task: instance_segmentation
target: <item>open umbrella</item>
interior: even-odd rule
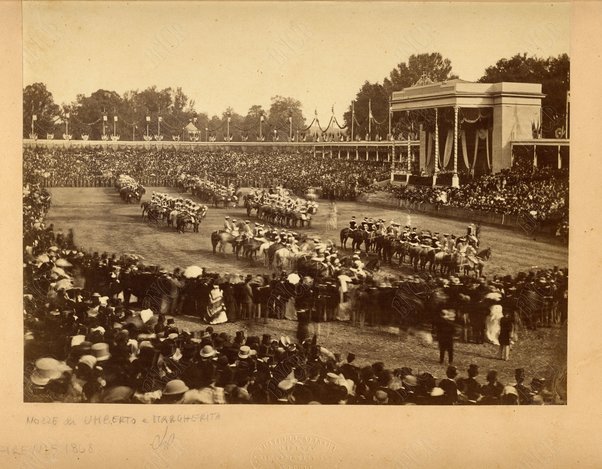
[[[74,288],[73,284],[71,279],[67,278],[58,281],[54,284],[54,288],[56,291],[65,290],[69,290]]]
[[[290,273],[287,278],[288,282],[292,284],[293,285],[297,285],[300,281],[301,280],[299,275],[295,273]]]
[[[70,262],[63,258],[59,258],[55,263],[55,265],[62,268],[65,267],[72,267],[72,265]]]
[[[60,267],[53,267],[51,271],[52,273],[56,273],[57,275],[65,278],[69,278],[69,275]]]
[[[183,274],[185,278],[196,278],[202,275],[204,270],[200,267],[196,266],[193,265],[186,268]]]
[[[36,261],[41,262],[39,263],[44,263],[49,262],[50,259],[48,255],[46,254],[42,254],[36,257]]]
[[[153,316],[153,311],[150,309],[145,309],[141,311],[140,312],[140,317],[144,323],[148,322]]]

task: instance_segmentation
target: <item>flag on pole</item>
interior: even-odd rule
[[[158,119],[159,122],[162,122],[162,116],[159,116]]]
[[[148,122],[152,121],[151,120],[150,116],[146,116],[146,121]]]
[[[105,121],[107,121],[107,116],[105,115],[103,115],[103,121],[107,122]]]
[[[34,121],[37,121],[37,115],[34,114],[32,117],[33,122]]]
[[[114,116],[114,122],[117,122],[118,120],[118,116]]]

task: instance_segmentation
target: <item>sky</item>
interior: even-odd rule
[[[365,80],[381,82],[399,62],[406,61],[411,54],[438,52],[451,60],[454,73],[466,80],[478,80],[486,68],[500,59],[522,52],[543,57],[569,53],[570,31],[570,5],[533,3],[490,4],[476,3],[303,3],[121,2],[23,2],[23,51],[24,85],[44,81],[58,104],[73,102],[80,93],[88,95],[100,88],[122,93],[134,89],[180,87],[194,101],[197,112],[220,114],[229,106],[244,116],[253,104],[261,104],[268,110],[271,97],[277,95],[294,97],[302,102],[305,116],[311,118],[315,109],[322,119],[330,117],[332,105],[339,119]]]

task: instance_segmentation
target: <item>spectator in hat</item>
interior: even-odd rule
[[[446,378],[444,378],[439,382],[438,387],[444,391],[444,398],[442,403],[448,405],[453,405],[457,403],[458,399],[458,387],[455,379],[458,375],[456,367],[452,365],[448,365],[446,372]]]
[[[497,379],[498,374],[496,370],[490,370],[487,375],[487,383],[481,387],[482,398],[479,403],[486,405],[491,405],[498,404],[502,393],[504,389],[504,387]]]
[[[178,379],[173,379],[168,382],[165,387],[163,391],[162,396],[158,403],[165,404],[179,404],[183,403],[185,393],[189,391],[189,387],[182,380]]]
[[[513,332],[514,328],[514,324],[512,316],[508,309],[504,309],[503,316],[500,320],[500,330],[498,339],[500,344],[500,358],[505,361],[509,360],[510,349],[511,339]]]
[[[475,364],[471,364],[467,371],[468,377],[461,379],[458,383],[458,389],[460,392],[460,397],[462,401],[472,404],[476,404],[482,395],[481,390],[481,386],[476,379],[479,373],[479,367]]]
[[[251,283],[252,279],[251,274],[246,276],[242,291],[241,306],[241,319],[251,319],[253,308],[253,292]]]
[[[448,363],[453,365],[453,346],[455,330],[455,326],[454,322],[455,318],[455,310],[442,309],[436,325],[436,330],[439,347],[439,360],[440,364],[443,364],[446,351],[448,355]]]
[[[516,368],[515,371],[515,377],[516,383],[512,386],[516,389],[518,396],[519,405],[530,405],[532,402],[533,393],[528,387],[524,385],[525,373],[524,368]]]

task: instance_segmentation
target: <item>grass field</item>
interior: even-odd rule
[[[232,253],[213,256],[209,237],[210,232],[221,227],[225,214],[241,219],[247,218],[244,208],[228,209],[210,209],[200,228],[200,233],[179,234],[171,229],[142,222],[140,206],[123,204],[113,188],[52,188],[52,208],[47,218],[47,223],[54,223],[55,230],[74,228],[76,245],[85,249],[119,254],[129,252],[141,254],[147,263],[168,267],[198,265],[215,272],[266,273],[266,268],[259,262],[251,266],[247,261],[237,261]],[[409,366],[415,370],[429,371],[439,377],[444,377],[444,368],[438,364],[437,344],[426,345],[419,343],[415,337],[401,335],[395,331],[368,327],[360,329],[341,323],[321,324],[317,332],[323,345],[344,355],[351,350],[356,354],[358,364],[366,364],[380,359],[390,366]],[[480,364],[483,376],[490,368],[498,369],[502,383],[513,381],[514,367],[525,367],[528,377],[540,374],[563,381],[566,374],[566,328],[539,329],[535,332],[521,331],[508,363],[496,359],[497,349],[494,345],[457,344],[455,363],[463,372],[471,362]],[[486,276],[511,274],[536,267],[566,266],[568,262],[568,249],[563,246],[532,239],[525,234],[495,227],[482,226],[481,241],[483,247],[492,246],[493,255],[485,270]],[[426,215],[346,202],[337,203],[338,225],[337,230],[328,230],[326,221],[329,213],[329,204],[323,201],[310,229],[299,229],[312,235],[338,242],[339,230],[346,226],[352,214],[361,219],[366,216],[398,221],[434,231],[460,234],[465,232],[466,222],[447,220]],[[283,334],[295,337],[296,322],[269,320],[268,322],[226,324],[218,328],[231,333],[242,328],[250,335],[269,333],[276,337]],[[184,316],[177,319],[179,323],[194,330],[202,326],[198,319]],[[159,188],[147,188],[145,199],[149,198],[153,190],[176,193],[173,189]],[[385,272],[392,274],[402,272],[398,267],[386,268]],[[406,266],[403,272],[411,272]]]

